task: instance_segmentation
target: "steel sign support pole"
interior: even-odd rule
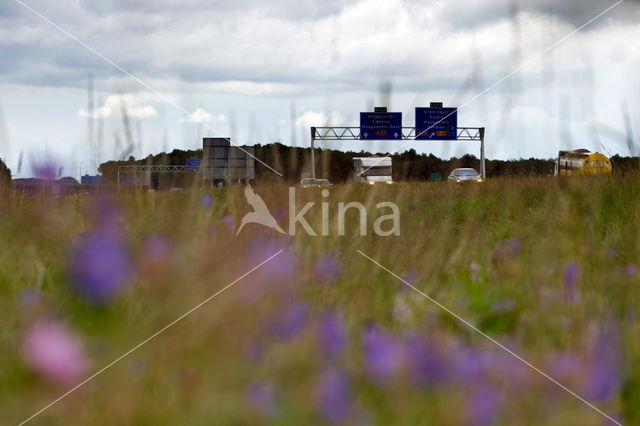
[[[361,140],[360,135],[360,128],[356,127],[311,127],[311,149],[312,175],[315,179],[315,165],[314,156],[315,140],[328,141]],[[486,179],[485,154],[484,142],[485,132],[485,127],[457,127],[456,138],[451,140],[466,141],[478,141],[481,143],[480,152],[480,173],[483,179]],[[415,127],[402,127],[402,140],[415,140],[418,135]]]
[[[480,157],[481,165],[481,170],[482,180],[486,180],[485,156],[484,141],[485,129],[486,128],[482,127],[479,130],[480,139],[481,147]]]
[[[311,127],[311,170],[312,178],[314,179],[316,178],[315,167],[315,155],[314,153],[315,149],[314,145],[315,141],[315,133],[316,129],[315,127]]]
[[[118,167],[117,172],[117,190],[119,193],[120,189],[120,167]]]

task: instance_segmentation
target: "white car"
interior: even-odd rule
[[[456,168],[449,174],[448,179],[449,181],[462,182],[483,182],[483,178],[475,169],[471,168]]]
[[[333,185],[326,179],[325,179],[303,178],[300,183],[301,186],[305,188],[310,187],[328,187]]]

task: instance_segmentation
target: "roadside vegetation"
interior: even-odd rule
[[[317,202],[305,218],[318,232],[322,221],[321,201],[329,203],[329,236],[310,237],[298,226],[296,236],[283,235],[251,223],[236,237],[241,218],[250,210],[241,185],[211,191],[196,187],[182,192],[108,193],[69,197],[44,197],[9,194],[0,206],[0,354],[0,409],[2,424],[18,424],[74,386],[275,254],[280,254],[35,418],[33,424],[68,425],[159,424],[205,425],[311,424],[411,425],[612,424],[606,418],[447,313],[408,285],[431,297],[625,425],[640,424],[640,348],[638,344],[640,297],[640,175],[629,174],[588,178],[496,178],[479,185],[457,185],[444,182],[399,184],[382,186],[336,185],[325,200],[317,189],[297,190],[297,212],[307,200]],[[288,230],[288,185],[258,184],[254,187],[283,229]],[[401,212],[401,236],[379,237],[370,232],[377,214],[375,203],[395,201]],[[368,208],[368,235],[360,236],[357,214],[349,213],[345,236],[338,236],[335,214],[338,202],[360,201]],[[363,256],[359,250],[400,277],[401,281]]]

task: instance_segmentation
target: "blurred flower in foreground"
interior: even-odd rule
[[[103,194],[99,194],[92,198],[89,206],[91,215],[92,215],[95,221],[96,227],[106,232],[117,233],[121,231],[123,219],[122,215],[115,202],[110,196]]]
[[[586,396],[597,401],[605,401],[615,394],[619,389],[621,379],[619,371],[621,367],[621,356],[619,352],[619,337],[616,329],[609,329],[605,331],[601,329],[597,333],[592,344],[592,349],[589,357],[584,392]]]
[[[276,392],[272,385],[265,382],[259,381],[251,384],[247,390],[246,395],[246,399],[250,407],[258,411],[262,414],[269,417],[276,417],[279,413],[276,402]]]
[[[166,238],[159,234],[153,234],[145,240],[143,245],[143,249],[146,259],[152,262],[160,262],[164,260],[169,254],[171,247],[170,242]]]
[[[35,304],[39,302],[41,298],[41,294],[39,290],[31,289],[24,289],[20,294],[20,303],[24,306],[30,306]]]
[[[300,333],[305,328],[308,312],[308,306],[299,302],[294,302],[284,309],[284,310],[275,320],[272,325],[272,329],[277,336],[283,339],[291,339]]]
[[[441,344],[435,339],[426,340],[417,336],[413,336],[407,339],[407,359],[409,370],[409,379],[418,386],[432,386],[442,383],[445,379],[449,371],[448,363]]]
[[[45,158],[38,161],[33,161],[31,167],[33,175],[37,178],[47,180],[56,180],[60,173],[61,167],[56,161],[51,158]]]
[[[405,272],[402,278],[403,278],[403,284],[410,283],[408,284],[414,285],[417,281],[419,277],[419,274],[417,270],[413,269],[409,269],[409,270]]]
[[[520,238],[512,238],[501,242],[495,250],[492,257],[493,261],[498,262],[504,259],[509,256],[515,256],[519,254],[522,248],[522,244]]]
[[[325,282],[329,282],[333,281],[341,275],[342,271],[342,266],[339,261],[337,256],[334,254],[330,254],[319,258],[316,262],[313,270],[315,278],[316,277],[320,280]]]
[[[318,330],[318,339],[321,349],[331,356],[339,356],[343,351],[346,345],[347,335],[345,328],[344,321],[341,315],[333,313],[325,313],[320,319]]]
[[[549,362],[548,369],[552,376],[558,379],[562,382],[568,384],[572,383],[576,380],[579,373],[582,370],[581,365],[581,360],[574,355],[567,353],[563,353],[554,356]]]
[[[564,282],[565,293],[565,297],[568,303],[578,303],[580,299],[580,292],[577,286],[577,282],[579,274],[579,265],[573,262],[565,266],[563,282]]]
[[[366,368],[374,381],[381,383],[389,380],[399,373],[404,361],[404,349],[400,341],[392,336],[374,327],[370,327],[365,333],[363,339],[363,348]]]
[[[79,293],[93,303],[102,304],[109,302],[118,296],[131,276],[133,270],[128,251],[124,242],[119,236],[104,232],[95,232],[83,236],[77,241],[72,250],[69,269],[74,286]]]
[[[469,347],[460,346],[453,350],[453,366],[452,370],[458,380],[469,383],[475,383],[486,378],[487,372],[487,365],[485,352]]]
[[[67,386],[77,383],[83,376],[89,367],[89,362],[80,339],[59,323],[49,321],[38,323],[28,330],[22,345],[22,353],[26,364],[35,371],[50,381]]]
[[[319,409],[326,420],[331,423],[347,424],[352,412],[351,392],[349,382],[344,373],[336,369],[330,368],[321,373],[317,387],[317,396]]]
[[[232,229],[234,228],[234,219],[232,215],[228,214],[224,216],[223,221],[227,229]]]
[[[279,224],[280,223],[285,222],[285,218],[287,217],[287,211],[284,207],[279,205],[273,210],[273,216]]]
[[[484,384],[485,385],[476,386],[469,397],[467,402],[468,418],[468,424],[477,426],[494,425],[499,409],[499,393],[491,386]]]
[[[565,286],[575,286],[577,282],[580,270],[578,263],[572,262],[565,266],[563,279]]]
[[[634,265],[628,265],[624,267],[623,267],[621,271],[622,275],[627,278],[631,278],[635,276],[638,272],[638,266]]]
[[[201,199],[201,207],[206,210],[211,208],[213,204],[213,199],[211,195],[209,194],[205,194]]]
[[[248,359],[254,363],[258,363],[261,359],[265,351],[265,345],[262,339],[257,338],[248,342],[245,347],[245,352]]]
[[[250,274],[250,279],[244,289],[246,297],[251,300],[256,300],[267,294],[272,296],[287,297],[292,295],[292,286],[298,275],[298,257],[291,245],[291,241],[273,241],[263,238],[257,238],[251,243],[240,269],[243,273],[272,258]],[[276,255],[281,250],[281,254]]]

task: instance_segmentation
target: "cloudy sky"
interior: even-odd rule
[[[485,126],[488,158],[554,157],[559,149],[580,148],[630,155],[628,137],[640,135],[640,1],[626,0],[552,49],[547,49],[614,4],[613,0],[359,0],[233,0],[4,0],[0,5],[0,155],[17,176],[30,176],[32,164],[53,159],[63,164],[65,176],[94,171],[99,162],[134,154],[137,158],[165,150],[200,148],[202,136],[232,136],[234,143],[265,143],[277,141],[292,145],[308,146],[310,125],[358,126],[359,113],[382,104],[402,113],[405,127],[414,124],[414,108],[435,100],[459,108],[459,126]],[[414,149],[444,157],[479,152],[477,144],[466,142],[359,142],[347,143],[329,142],[325,146],[341,149],[388,151]],[[89,101],[89,75],[93,75],[93,101]],[[515,70],[519,70],[493,88],[496,83]]]

